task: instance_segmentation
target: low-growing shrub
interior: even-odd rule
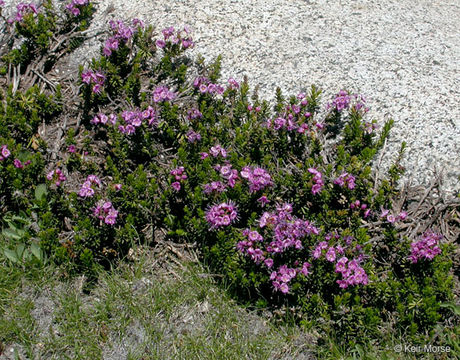
[[[28,149],[42,121],[56,117],[63,110],[59,88],[50,96],[33,87],[25,92],[8,90],[6,105],[0,117],[1,174],[0,195],[6,201],[1,213],[17,212],[33,204],[27,215],[37,217],[38,228],[30,231],[30,236],[38,239],[45,252],[69,270],[92,273],[99,267],[121,258],[137,243],[154,243],[156,229],[163,229],[169,239],[198,244],[204,261],[214,270],[223,274],[230,290],[242,301],[296,313],[304,326],[318,326],[352,347],[366,339],[378,339],[383,323],[392,323],[400,332],[419,340],[450,314],[441,304],[452,300],[451,246],[441,240],[443,235],[433,230],[408,235],[404,230],[414,219],[408,214],[407,201],[395,207],[400,191],[397,186],[402,170],[399,163],[405,147],[385,178],[378,177],[372,167],[390,132],[392,122],[367,121],[367,105],[363,96],[342,90],[325,106],[320,103],[321,91],[313,86],[308,92],[286,97],[278,89],[274,106],[250,93],[248,81],[220,80],[220,58],[208,66],[201,57],[192,62],[184,53],[194,45],[189,29],[166,28],[159,34],[136,19],[130,23],[110,21],[110,34],[101,47],[101,56],[79,71],[81,125],[69,131],[57,162],[44,155],[46,144]],[[37,38],[26,29],[54,27],[51,2],[46,2],[44,16],[30,8],[15,28],[31,49],[44,52],[49,48],[49,38]],[[66,22],[79,20],[83,30],[91,14],[91,4],[72,1],[66,9],[77,18],[69,17]],[[6,64],[21,64],[25,72],[31,61],[13,50],[1,60]],[[38,187],[47,188],[42,195],[35,197]]]

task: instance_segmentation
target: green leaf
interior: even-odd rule
[[[2,234],[5,238],[17,240],[21,239],[22,236],[19,234],[17,229],[9,228],[8,229],[4,229],[2,230]]]
[[[46,195],[48,191],[47,190],[46,184],[39,184],[35,189],[35,196],[36,200],[40,200]]]
[[[447,308],[453,311],[455,315],[460,316],[460,306],[453,303],[443,303],[439,305],[441,306],[439,307]]]
[[[25,248],[25,244],[21,244],[23,243],[19,244],[18,244],[16,248],[16,252],[17,254],[19,259],[22,259],[24,254]]]
[[[11,261],[14,263],[18,262],[18,257],[15,251],[9,249],[5,249],[4,251],[4,255]]]
[[[176,232],[177,235],[179,236],[183,236],[187,235],[187,232],[181,229],[177,229]]]
[[[12,220],[20,222],[24,224],[28,224],[29,223],[29,219],[25,218],[21,216],[13,215],[11,218]]]
[[[30,250],[33,255],[40,261],[44,260],[43,259],[43,252],[37,243],[32,243],[30,247]]]

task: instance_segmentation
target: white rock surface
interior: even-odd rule
[[[460,84],[460,3],[456,0],[337,0],[130,0],[102,0],[97,2],[99,10],[92,27],[105,27],[109,18],[139,18],[153,25],[159,30],[167,26],[191,25],[197,45],[193,51],[211,59],[219,54],[223,54],[223,79],[232,76],[239,80],[247,74],[252,85],[260,84],[260,95],[271,100],[278,85],[287,95],[307,90],[313,82],[324,90],[324,104],[342,87],[365,95],[371,108],[370,115],[381,123],[388,118],[394,118],[395,124],[388,147],[392,149],[384,159],[384,164],[388,165],[395,155],[400,143],[406,140],[408,147],[403,165],[407,168],[406,178],[411,177],[416,184],[427,184],[436,168],[446,175],[445,190],[451,193],[460,190],[460,108],[458,104]],[[87,45],[77,55],[88,58],[97,53],[98,47]]]

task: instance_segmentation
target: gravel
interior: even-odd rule
[[[97,2],[98,10],[92,27],[105,27],[110,18],[139,18],[154,25],[158,31],[167,26],[189,25],[194,31],[196,45],[191,54],[201,53],[206,59],[213,59],[219,54],[223,55],[222,70],[223,80],[231,76],[238,80],[247,75],[251,85],[261,84],[259,94],[265,99],[273,99],[275,90],[278,85],[285,94],[295,94],[309,89],[312,83],[323,89],[324,104],[341,89],[347,89],[366,96],[370,110],[369,116],[383,124],[385,119],[394,118],[395,125],[388,143],[388,151],[381,164],[386,168],[395,157],[402,140],[408,144],[403,166],[408,170],[404,180],[411,178],[414,184],[427,185],[436,169],[445,175],[444,190],[451,195],[460,190],[460,153],[459,149],[460,129],[460,108],[458,104],[460,84],[460,3],[456,0],[389,0],[383,1],[347,0],[334,1],[322,0],[130,0],[104,0]],[[74,54],[80,59],[88,60],[97,53],[100,43],[92,41]]]

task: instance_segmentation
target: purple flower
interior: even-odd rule
[[[199,87],[200,92],[202,93],[206,93],[208,90],[208,88],[206,84],[201,84]]]
[[[208,223],[211,229],[216,229],[222,227],[228,226],[237,219],[238,214],[236,206],[230,200],[229,202],[220,204],[214,205],[208,209],[205,216]]]
[[[179,191],[181,188],[180,182],[176,182],[178,181],[174,182],[171,185],[171,186],[174,190]]]
[[[201,135],[199,133],[192,130],[189,130],[187,133],[187,138],[189,143],[193,143],[197,142],[201,140]]]
[[[269,258],[267,258],[264,260],[264,264],[268,267],[266,268],[271,268],[273,265],[274,264],[273,259]]]
[[[309,172],[314,175],[313,180],[314,184],[312,186],[312,193],[315,195],[321,192],[324,184],[321,172],[320,172],[314,168],[308,168],[308,172]]]
[[[257,200],[261,205],[263,208],[266,204],[270,203],[269,202],[268,198],[264,195],[262,196]]]
[[[386,218],[389,223],[394,223],[396,220],[395,216],[390,214],[386,216]]]
[[[240,175],[249,182],[249,191],[252,193],[263,189],[269,186],[272,186],[273,184],[270,174],[265,170],[259,167],[252,168],[248,166],[246,166],[241,170]]]
[[[168,87],[164,86],[159,86],[154,90],[153,95],[153,101],[156,103],[164,101],[170,101],[176,98],[177,94],[169,90]]]
[[[79,196],[82,197],[91,197],[93,196],[95,192],[93,186],[94,185],[98,186],[99,187],[101,186],[101,182],[97,176],[93,175],[89,175],[84,183],[83,183],[81,188],[79,192]]]
[[[114,208],[112,203],[109,201],[100,200],[97,205],[93,210],[93,215],[106,224],[109,225],[115,225],[118,214],[118,211]]]
[[[443,237],[442,235],[435,232],[431,230],[427,230],[421,237],[421,239],[412,243],[411,246],[411,254],[408,259],[413,263],[417,263],[419,260],[424,259],[432,260],[435,256],[441,253],[441,250],[438,244]]]
[[[309,270],[309,269],[311,265],[307,262],[303,263],[302,269],[300,270],[300,274],[301,273],[306,276],[310,273]]]
[[[312,193],[315,195],[321,192],[322,189],[322,185],[320,184],[314,184],[312,187]]]
[[[132,22],[133,26],[137,26],[141,28],[142,30],[145,26],[145,25],[143,21],[137,18],[133,19]]]
[[[95,94],[100,94],[102,89],[102,86],[99,84],[95,84],[92,89],[92,92]]]
[[[219,181],[215,181],[204,185],[204,193],[207,194],[214,192],[220,193],[225,191],[226,189],[226,185],[223,183]]]
[[[0,161],[2,161],[9,157],[11,154],[11,153],[7,147],[7,145],[2,145],[0,148]]]
[[[106,48],[110,50],[117,50],[119,46],[119,41],[118,39],[114,37],[111,37],[107,39],[105,43],[105,48]]]
[[[336,253],[334,247],[330,247],[327,252],[326,255],[326,259],[330,262],[334,262],[336,258]]]
[[[219,155],[219,154],[224,158],[228,157],[227,156],[227,152],[223,147],[219,145],[216,145],[210,148],[210,154],[214,157],[220,156]]]
[[[354,259],[349,262],[346,257],[343,257],[337,261],[335,269],[336,273],[341,273],[342,279],[336,281],[341,288],[347,288],[348,286],[352,286],[361,284],[366,286],[368,282],[368,277],[364,269],[358,265],[358,261]]]
[[[347,257],[343,257],[339,259],[336,264],[335,271],[338,272],[342,273],[346,271],[347,270],[346,263],[348,262],[348,258]]]
[[[280,288],[279,288],[282,293],[285,294],[289,292],[289,287],[286,283],[282,283],[280,286]]]
[[[55,184],[58,188],[64,180],[65,181],[66,181],[66,177],[59,168],[49,172],[46,177],[50,181],[55,181]]]
[[[187,111],[187,118],[188,120],[192,120],[197,119],[202,117],[202,113],[197,109],[196,108],[192,108]]]
[[[18,159],[14,159],[13,163],[16,168],[22,169],[24,166],[20,160]]]
[[[239,84],[235,79],[231,78],[229,78],[228,81],[230,89],[237,89],[239,88]]]
[[[82,80],[83,83],[90,84],[92,79],[92,72],[91,70],[87,70],[87,71],[82,72],[81,76]]]
[[[163,49],[166,45],[165,41],[161,39],[157,39],[155,43],[157,47]]]
[[[9,18],[8,23],[12,23],[15,21],[20,23],[23,19],[24,15],[32,13],[34,14],[38,14],[38,11],[36,5],[32,4],[27,4],[20,2],[17,6],[17,11],[14,19],[10,19]]]
[[[129,124],[125,126],[125,133],[128,135],[134,134],[135,132],[135,127],[133,125]]]
[[[166,28],[162,30],[162,33],[166,41],[169,37],[170,37],[174,35],[175,28],[171,26],[171,27]]]
[[[349,94],[344,90],[342,90],[335,96],[337,97],[333,100],[332,105],[339,113],[343,110],[348,108],[350,104],[351,98]]]

